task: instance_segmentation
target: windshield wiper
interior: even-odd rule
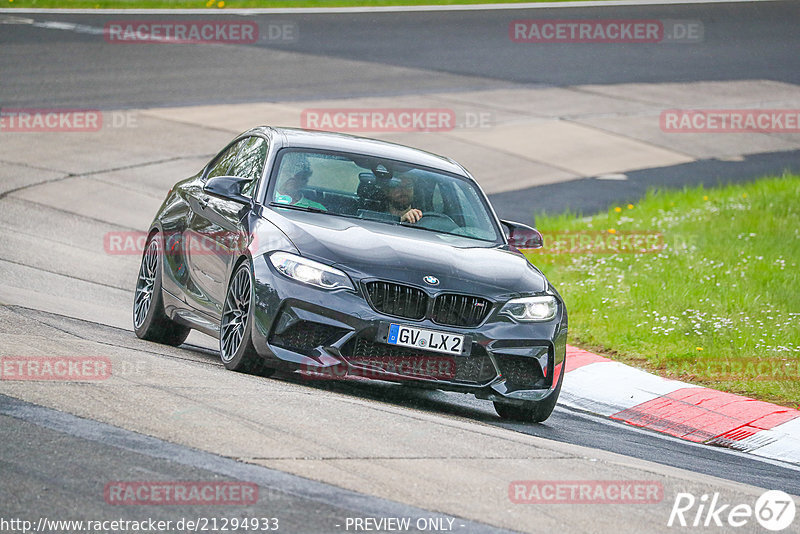
[[[295,205],[272,202],[268,205],[276,207],[285,208],[301,211],[317,213],[335,214],[319,208],[307,206],[301,206]]]
[[[468,235],[460,234],[429,228],[422,226],[418,226],[414,223],[405,222],[395,223],[405,227],[414,228],[426,231],[444,235],[453,236],[462,238],[473,239],[486,242],[490,242],[494,243],[497,240],[490,240]]]
[[[358,217],[351,215],[344,214],[326,210],[314,207],[306,206],[300,206],[296,205],[271,202],[269,206],[292,209],[294,210],[307,212],[327,214],[328,215],[347,218],[358,219]]]

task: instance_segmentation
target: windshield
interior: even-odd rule
[[[293,207],[327,214],[351,217],[391,224],[400,224],[432,231],[487,241],[497,241],[499,236],[485,197],[472,183],[460,177],[400,162],[353,154],[323,152],[304,149],[284,149],[279,153],[269,192],[271,205]]]

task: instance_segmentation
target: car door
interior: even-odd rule
[[[192,217],[187,233],[189,237],[188,259],[196,291],[190,298],[194,299],[193,305],[201,309],[216,320],[221,317],[230,268],[248,242],[249,229],[246,225],[246,216],[251,206],[217,197],[200,190],[192,206]],[[250,179],[241,194],[250,197],[255,190],[263,168],[266,152],[266,140],[257,136],[250,136],[240,140],[224,153],[218,164],[209,171],[206,181],[215,176],[236,176]]]
[[[210,177],[227,175],[242,145],[242,141],[238,141],[226,148],[208,165],[204,176],[187,188],[186,200],[189,206],[189,212],[185,229],[182,236],[182,246],[186,269],[185,294],[189,305],[214,316],[214,306],[211,295],[214,289],[214,261],[207,257],[209,251],[214,251],[208,240],[216,231],[205,213],[211,198],[203,189],[204,184]]]

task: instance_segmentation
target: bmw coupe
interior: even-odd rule
[[[406,383],[419,387],[469,393],[492,402],[501,418],[533,422],[545,421],[554,409],[563,380],[566,348],[567,311],[561,296],[538,269],[527,260],[520,249],[542,247],[542,235],[531,227],[499,219],[484,193],[468,171],[453,160],[392,143],[340,134],[284,128],[259,127],[239,135],[198,173],[173,185],[150,227],[135,288],[133,320],[137,337],[171,345],[181,345],[192,328],[219,339],[220,360],[230,370],[268,375],[278,368],[318,379],[369,379]]]

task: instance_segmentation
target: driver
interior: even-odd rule
[[[416,223],[422,218],[422,211],[411,207],[414,191],[413,180],[407,176],[404,176],[390,180],[387,193],[388,209],[389,213],[399,217],[401,222]]]

